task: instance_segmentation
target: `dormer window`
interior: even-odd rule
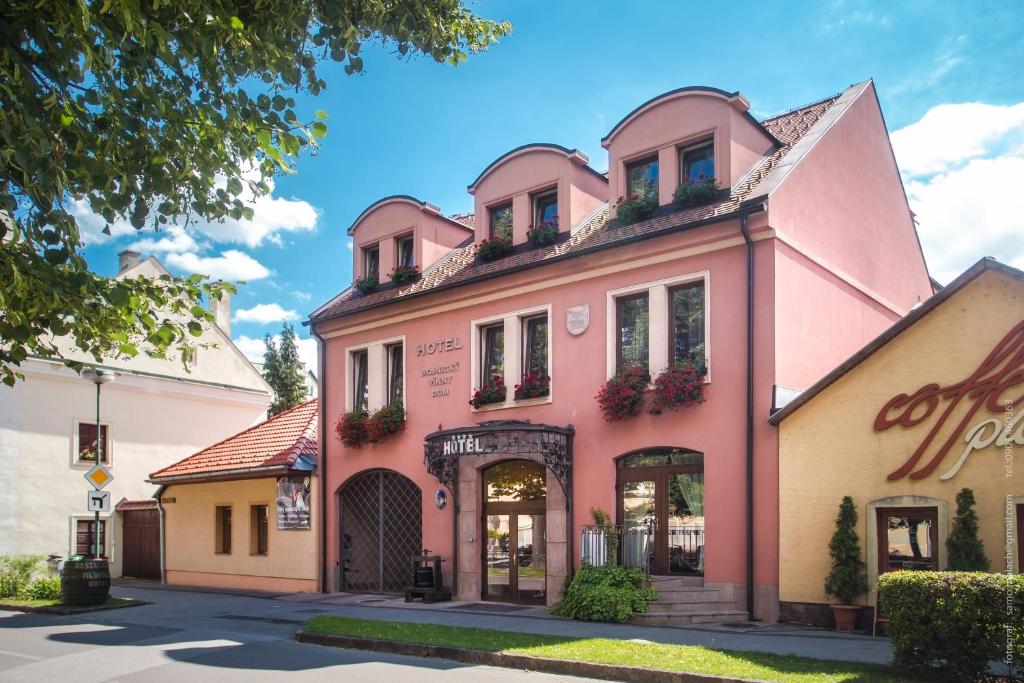
[[[631,163],[626,166],[628,186],[628,193],[627,200],[652,198],[657,200],[658,194],[659,172],[657,155]]]
[[[364,248],[364,277],[379,277],[379,247],[376,245]]]
[[[400,268],[410,268],[414,266],[414,242],[412,234],[396,238],[396,249],[397,261],[396,265]]]
[[[505,240],[511,240],[513,235],[513,213],[512,202],[489,209],[490,219],[488,236],[490,239],[499,238]]]
[[[680,171],[680,180],[698,181],[715,177],[714,146],[710,140],[681,150],[680,159],[681,166]]]
[[[534,227],[551,226],[558,227],[558,202],[557,189],[534,196]]]

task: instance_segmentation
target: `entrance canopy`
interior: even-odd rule
[[[459,458],[488,455],[497,453],[512,458],[530,458],[540,456],[546,466],[556,478],[564,493],[568,493],[568,486],[571,476],[573,426],[560,427],[523,421],[487,421],[471,427],[435,431],[425,437],[424,456],[427,471],[434,476],[454,494],[456,486]]]

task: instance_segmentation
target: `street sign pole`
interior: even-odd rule
[[[101,434],[100,411],[100,391],[101,385],[98,381],[96,384],[96,437],[95,458],[97,464],[101,462],[100,455]],[[94,537],[94,558],[98,560],[101,558],[100,533],[100,511],[97,509],[94,515],[94,525],[93,529]]]

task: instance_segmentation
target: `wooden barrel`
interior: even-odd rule
[[[108,599],[110,586],[110,576],[108,562],[104,560],[95,560],[91,559],[73,560],[68,559],[64,564],[61,578],[62,604],[83,606],[104,604]]]

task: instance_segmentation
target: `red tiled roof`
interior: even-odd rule
[[[449,217],[452,220],[462,224],[470,228],[475,228],[475,213],[466,213],[464,214],[455,214]]]
[[[128,511],[157,510],[158,508],[156,499],[130,500],[124,498],[115,505],[115,511],[121,512]]]
[[[207,448],[177,463],[171,465],[150,475],[150,480],[155,483],[162,483],[181,478],[189,479],[255,472],[283,470],[294,466],[300,455],[316,457],[318,450],[317,428],[318,404],[317,399],[312,399]]]
[[[424,272],[419,281],[403,286],[385,285],[365,295],[352,287],[343,292],[311,316],[312,322],[330,319],[439,288],[476,280],[550,260],[633,242],[647,237],[670,232],[691,224],[696,225],[737,213],[743,200],[752,199],[758,186],[833,105],[841,97],[841,93],[828,98],[762,121],[762,125],[782,144],[763,158],[732,188],[727,196],[712,204],[679,210],[663,207],[656,217],[621,227],[609,214],[609,206],[605,204],[572,230],[571,235],[550,246],[539,248],[517,247],[512,254],[492,262],[479,262],[476,258],[477,243],[469,243],[454,250]],[[452,216],[453,220],[464,221],[465,216]]]

